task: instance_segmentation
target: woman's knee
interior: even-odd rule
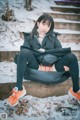
[[[67,58],[70,60],[77,60],[77,58],[75,54],[71,53],[69,53],[68,55],[67,53]]]

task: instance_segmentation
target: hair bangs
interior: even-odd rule
[[[52,16],[48,14],[44,14],[40,16],[36,22],[36,23],[33,29],[31,34],[34,35],[38,34],[37,33],[37,27],[38,29],[37,24],[38,21],[40,24],[41,20],[42,22],[48,24],[46,25],[51,26],[49,32],[48,33],[52,31],[53,31],[54,27],[54,21],[52,17],[50,17]]]
[[[42,22],[47,24],[49,26],[52,24],[50,20],[46,19],[45,18]]]

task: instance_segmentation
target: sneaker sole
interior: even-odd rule
[[[18,100],[24,96],[26,95],[26,91],[24,87],[23,90],[24,88],[24,93],[20,96]]]
[[[69,92],[68,93],[69,97],[72,99],[73,98],[77,100],[79,100]]]
[[[18,101],[13,105],[11,105],[7,100],[6,103],[7,104],[12,107],[16,106],[19,102]]]
[[[13,105],[11,105],[7,100],[6,103],[11,106],[12,106],[12,107],[17,105],[19,102],[18,102],[20,98],[21,98],[26,95],[26,91],[24,87],[23,85],[23,87],[24,93],[20,96],[17,102]]]

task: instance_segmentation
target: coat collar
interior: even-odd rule
[[[46,43],[46,42],[50,35],[51,37],[53,33],[54,32],[51,32],[47,33],[42,42],[42,45],[40,44],[38,40],[38,36],[36,35],[34,35],[34,39],[37,45],[38,45],[43,48],[43,47]]]
[[[42,42],[42,44],[39,43],[38,38],[35,34],[34,37],[34,39],[37,45],[38,45],[43,48],[43,47],[45,44],[47,40],[47,36],[45,36]]]

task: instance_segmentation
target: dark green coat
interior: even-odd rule
[[[43,40],[42,45],[39,44],[37,36],[33,35],[35,36],[31,36],[33,37],[31,38],[30,34],[26,33],[24,33],[24,43],[22,47],[21,45],[21,49],[24,49],[22,48],[26,49],[31,50],[36,57],[37,59],[41,59],[42,61],[42,59],[45,55],[50,54],[56,56],[58,59],[55,60],[55,62],[60,58],[60,60],[62,56],[67,54],[71,52],[71,49],[69,48],[62,48],[62,46],[60,42],[56,37],[54,33],[51,33],[47,34]],[[68,80],[69,74],[70,76],[69,72],[63,71],[65,72],[56,72],[58,71],[54,72],[55,71],[51,72],[40,71],[33,69],[27,67],[27,69],[24,76],[25,79],[39,82],[47,84],[53,84],[62,82],[66,80],[67,78]],[[41,52],[37,50],[41,48],[43,48],[47,51],[43,52]],[[55,59],[55,57],[53,58]]]
[[[29,33],[24,33],[24,43],[22,47],[21,45],[21,48],[25,48],[31,50],[36,57],[36,59],[40,62],[38,63],[42,63],[44,66],[43,62],[44,64],[47,60],[48,63],[49,59],[52,64],[53,63],[57,61],[59,59],[64,55],[70,52],[70,48],[68,48],[62,49],[62,46],[60,42],[57,38],[53,32],[49,32],[51,33],[47,34],[43,40],[42,44],[41,46],[38,40],[38,37],[36,35],[32,36],[32,39]],[[39,49],[41,48],[45,49],[45,52],[40,52]],[[47,55],[52,55],[51,58],[53,60],[50,60],[50,57]],[[46,56],[44,60],[44,57],[46,55],[48,56]]]
[[[42,45],[40,45],[40,43],[38,41],[38,37],[36,35],[32,36],[32,37],[31,39],[30,34],[26,33],[24,33],[24,42],[23,46],[25,46],[29,47],[33,49],[37,49],[37,50],[41,48],[45,49],[46,50],[54,49],[58,48],[62,48],[62,46],[60,42],[56,37],[55,34],[51,33],[47,34],[43,40]]]

